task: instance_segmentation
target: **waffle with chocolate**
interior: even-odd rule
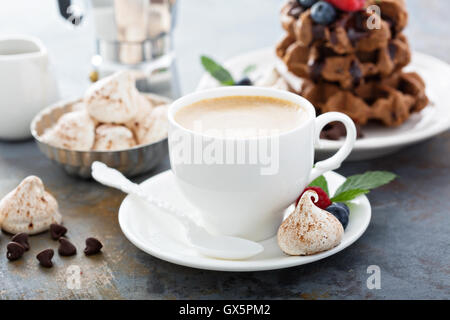
[[[428,100],[425,94],[425,85],[422,79],[415,73],[408,73],[398,72],[387,78],[375,79],[364,83],[351,90],[345,90],[336,84],[325,82],[316,83],[310,80],[305,80],[301,92],[303,96],[319,109],[321,113],[333,111],[343,112],[352,118],[357,124],[364,125],[370,120],[375,120],[387,126],[398,126],[408,119],[411,113],[417,112],[421,110],[428,104]]]
[[[294,41],[289,43],[292,39],[289,35],[281,41],[277,49],[277,53],[288,67],[289,71],[302,78],[310,78],[315,81],[324,80],[332,82],[338,82],[342,88],[348,89],[358,85],[367,78],[380,75],[383,76],[388,76],[395,72],[400,70],[409,63],[411,59],[411,55],[406,37],[400,33],[397,38],[389,40],[388,45],[384,48],[367,52],[361,51],[349,54],[339,55],[327,47],[312,47],[304,46],[299,42]]]
[[[405,73],[401,70],[410,63],[411,54],[407,39],[402,32],[409,20],[404,0],[367,0],[365,6],[355,11],[345,11],[335,7],[335,18],[329,23],[320,23],[314,15],[314,4],[312,8],[306,8],[299,4],[303,1],[291,0],[284,5],[281,11],[281,21],[286,34],[276,48],[276,53],[292,73],[304,79],[303,89],[298,93],[304,96],[314,104],[320,113],[331,111],[338,111],[346,113],[358,124],[363,125],[372,120],[378,121],[387,126],[398,126],[408,119],[411,113],[419,111],[428,104],[423,80],[416,73]],[[380,12],[367,10],[368,6],[375,5],[379,7],[372,7]],[[332,6],[328,3],[321,3],[322,7]],[[370,27],[379,22],[378,27]],[[326,0],[331,3],[336,1]]]

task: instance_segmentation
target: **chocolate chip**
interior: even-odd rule
[[[14,242],[18,243],[22,245],[27,252],[30,248],[28,240],[28,234],[26,233],[20,233],[15,235],[14,235],[11,240],[13,242]]]
[[[60,245],[58,249],[58,251],[59,255],[64,256],[70,256],[75,255],[77,251],[75,246],[69,241],[65,238],[61,237],[59,240]]]
[[[361,82],[361,80],[363,76],[362,72],[357,63],[354,59],[351,64],[349,72],[353,78],[353,84],[354,86],[358,86]]]
[[[9,242],[7,246],[7,259],[11,260],[9,261],[13,261],[17,260],[22,257],[25,251],[25,249],[20,243],[14,242]]]
[[[314,40],[320,41],[325,40],[326,40],[325,26],[321,25],[314,25],[312,29],[312,33]]]
[[[310,67],[310,78],[315,82],[316,82],[320,79],[322,70],[324,66],[324,63],[320,61],[315,61]]]
[[[393,59],[394,61],[397,51],[397,46],[394,44],[390,43],[388,46],[388,49],[389,55],[392,61]]]
[[[367,31],[367,21],[368,17],[365,13],[358,11],[354,12],[353,11],[354,19],[354,25],[357,30],[363,32]]]
[[[103,246],[100,241],[96,239],[91,237],[91,238],[86,239],[86,247],[84,251],[85,254],[88,255],[93,255],[99,253],[101,249]]]
[[[337,34],[335,30],[334,30],[330,32],[330,40],[333,45],[336,45],[338,43],[338,39]]]
[[[352,28],[348,30],[347,34],[349,39],[354,47],[355,47],[358,41],[363,38],[367,36],[367,33],[365,32],[359,32]]]
[[[51,260],[53,258],[54,254],[54,253],[53,249],[47,249],[42,251],[36,256],[36,257],[39,262],[43,267],[50,268],[54,265],[53,264]]]
[[[52,239],[57,240],[61,237],[65,235],[68,229],[63,226],[55,223],[50,225],[50,232]]]

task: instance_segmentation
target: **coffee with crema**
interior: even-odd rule
[[[175,121],[185,128],[197,132],[216,137],[245,138],[286,132],[294,129],[299,126],[309,118],[306,110],[300,106],[289,101],[276,98],[261,96],[229,96],[210,99],[205,99],[182,108],[176,112],[174,117]]]

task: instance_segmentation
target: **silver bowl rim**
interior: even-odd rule
[[[84,151],[78,150],[73,150],[54,146],[42,141],[41,136],[37,132],[36,128],[36,124],[41,120],[44,115],[49,114],[55,109],[63,107],[69,104],[74,104],[83,100],[83,97],[73,98],[64,99],[54,103],[46,107],[40,111],[33,119],[30,125],[31,134],[35,140],[41,144],[45,145],[52,148],[59,150],[84,154],[107,154],[124,152],[141,149],[157,144],[163,141],[168,139],[168,137],[153,142],[148,144],[143,144],[135,146],[131,148],[116,150],[110,150],[112,151],[104,150],[88,150]],[[162,104],[170,104],[174,101],[167,97],[166,97],[151,93],[144,93],[142,92],[140,93],[152,99],[157,100],[163,102]]]

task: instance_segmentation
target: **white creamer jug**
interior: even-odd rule
[[[0,36],[0,140],[14,140],[25,139],[31,136],[30,127],[31,120],[41,109],[56,101],[59,96],[57,84],[54,76],[50,70],[47,50],[39,39],[30,36],[18,35]]]

